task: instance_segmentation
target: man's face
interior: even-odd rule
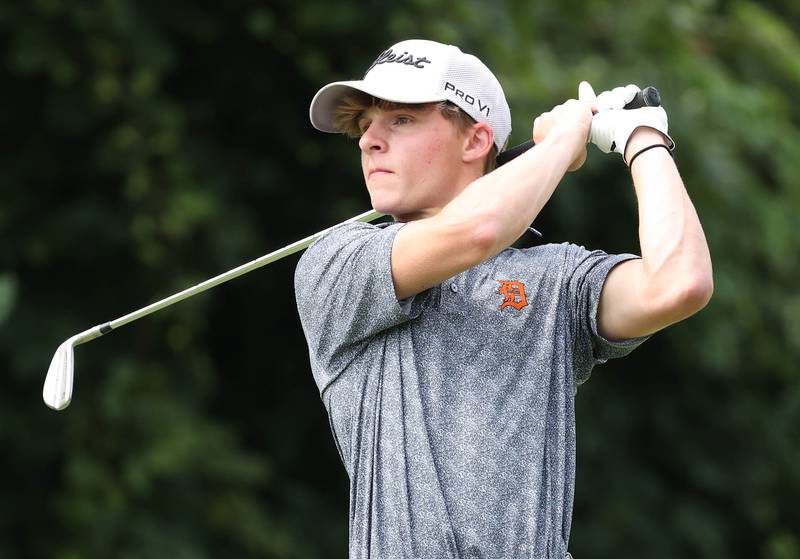
[[[359,141],[361,152],[362,169],[373,207],[378,211],[392,215],[400,221],[409,221],[434,215],[462,190],[460,176],[463,171],[461,155],[464,139],[452,122],[444,118],[436,105],[420,105],[419,107],[384,110],[371,106],[361,117],[358,122],[362,135]]]

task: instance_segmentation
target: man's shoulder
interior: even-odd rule
[[[363,222],[351,222],[349,223],[342,223],[332,227],[324,232],[320,237],[309,246],[304,255],[309,253],[313,249],[317,250],[328,245],[337,245],[355,240],[367,238],[371,236],[379,233],[389,227],[397,224],[390,222],[373,223]]]
[[[344,270],[350,270],[351,275],[355,267],[362,268],[378,269],[391,251],[393,232],[388,230],[394,225],[401,225],[389,222],[376,224],[360,222],[337,224],[323,233],[315,242],[310,245],[300,257],[295,267],[294,280],[296,290],[303,289],[310,283],[321,284],[336,280]]]
[[[299,267],[326,255],[334,255],[349,244],[355,242],[366,242],[371,237],[394,224],[389,222],[376,224],[363,222],[353,222],[351,223],[343,223],[332,227],[326,231],[305,250],[298,262]]]

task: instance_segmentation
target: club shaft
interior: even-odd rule
[[[306,248],[332,228],[331,227],[293,243],[281,249],[272,252],[240,266],[166,298],[116,319],[110,322],[90,329],[87,333],[96,329],[103,334],[169,306],[264,266]],[[384,215],[374,210],[370,210],[347,220],[342,223],[365,222],[370,222]],[[88,337],[78,343],[93,339]]]

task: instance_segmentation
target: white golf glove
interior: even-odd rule
[[[579,100],[595,104],[598,111],[593,117],[590,131],[589,140],[605,153],[614,152],[620,153],[624,157],[626,145],[630,136],[636,128],[644,126],[657,130],[665,136],[670,150],[674,149],[675,143],[668,134],[668,120],[666,112],[662,107],[644,107],[626,110],[622,108],[632,100],[640,90],[638,86],[631,84],[624,87],[619,87],[596,96],[592,87],[588,82],[582,81],[579,86],[578,96]]]

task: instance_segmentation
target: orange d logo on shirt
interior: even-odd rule
[[[525,292],[525,284],[519,281],[503,280],[495,280],[501,283],[498,293],[504,296],[504,300],[500,308],[501,310],[509,306],[519,310],[528,305],[528,304]]]

